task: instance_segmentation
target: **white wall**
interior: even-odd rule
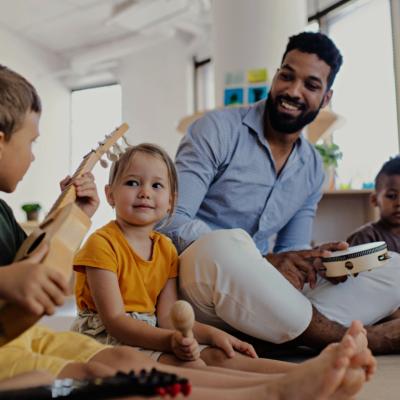
[[[123,120],[131,126],[127,136],[128,141],[132,144],[137,144],[141,142],[153,142],[165,148],[173,158],[181,137],[176,128],[178,122],[182,117],[191,113],[190,104],[192,100],[188,93],[188,86],[191,82],[191,57],[186,53],[184,44],[178,39],[170,39],[159,45],[140,51],[128,57],[122,62],[118,72],[118,77],[122,88]]]
[[[12,194],[1,193],[0,197],[10,204],[19,220],[23,221],[26,217],[19,207],[26,202],[38,202],[42,204],[45,210],[49,209],[59,194],[58,181],[69,172],[70,144],[70,117],[69,113],[70,101],[69,91],[56,79],[51,76],[51,72],[60,66],[60,61],[46,51],[28,42],[5,30],[0,28],[0,44],[1,64],[5,65],[26,77],[36,88],[42,100],[43,108],[41,123],[41,135],[34,149],[36,159],[24,179],[18,186],[16,192]]]

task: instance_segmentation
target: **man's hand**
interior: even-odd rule
[[[301,251],[293,251],[276,254],[271,253],[264,257],[298,290],[302,290],[305,283],[308,282],[312,288],[315,286],[316,280],[316,271],[311,260],[310,260],[308,256]]]
[[[313,289],[315,286],[318,273],[325,277],[324,275],[325,267],[323,266],[321,258],[330,256],[332,251],[344,250],[348,248],[348,244],[345,242],[329,242],[309,250],[293,251],[276,254],[267,254],[266,259],[294,286],[301,291],[306,281]],[[341,277],[340,280],[336,279],[328,279],[333,283],[337,283],[344,280]]]
[[[200,351],[198,343],[195,338],[188,338],[184,337],[179,331],[175,331],[172,335],[171,340],[171,347],[172,351],[178,359],[185,361],[194,361],[200,358]]]
[[[38,316],[45,314],[50,315],[54,313],[56,307],[63,304],[65,295],[68,293],[68,282],[64,275],[55,269],[46,266],[40,263],[48,251],[48,246],[44,242],[27,258],[19,262],[0,268],[0,298],[17,303],[32,313]]]
[[[92,173],[88,172],[79,177],[73,179],[69,176],[63,179],[60,183],[61,190],[65,190],[69,185],[73,184],[75,187],[77,199],[76,200],[76,204],[91,218],[99,206],[99,199],[95,182],[94,177]]]
[[[323,266],[321,257],[326,257],[331,255],[331,251],[346,250],[350,245],[346,242],[341,241],[339,242],[334,242],[326,243],[316,247],[314,250],[320,251],[322,255],[314,259],[314,266],[318,272],[318,274],[330,282],[334,284],[342,283],[347,280],[347,276],[337,277],[331,278],[326,276],[326,268]]]
[[[246,355],[253,358],[258,358],[257,354],[252,345],[246,342],[242,341],[231,335],[219,329],[215,329],[212,333],[211,338],[211,345],[215,347],[219,348],[224,351],[227,357],[231,358],[235,356],[235,350],[238,352]]]

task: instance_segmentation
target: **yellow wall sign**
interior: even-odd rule
[[[258,69],[247,70],[247,80],[249,83],[266,82],[268,78],[267,68],[260,68]]]

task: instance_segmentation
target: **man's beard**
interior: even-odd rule
[[[288,96],[278,96],[274,101],[271,95],[269,95],[266,102],[266,107],[264,117],[265,119],[268,115],[270,123],[273,129],[277,131],[282,133],[289,134],[295,133],[303,129],[307,125],[313,121],[317,116],[321,108],[323,100],[317,110],[306,112],[304,109],[299,116],[294,118],[286,114],[282,113],[277,110],[277,104],[280,99],[285,99],[291,103],[297,103]]]

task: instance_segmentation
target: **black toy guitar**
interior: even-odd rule
[[[16,390],[0,391],[0,399],[9,400],[45,400],[52,399],[85,400],[94,399],[98,400],[105,399],[115,399],[128,396],[157,397],[155,396],[163,397],[167,396],[174,397],[180,394],[187,396],[191,393],[191,385],[187,379],[178,377],[177,375],[159,371],[153,368],[150,372],[143,370],[136,374],[133,371],[128,374],[118,372],[115,376],[107,378],[99,378],[91,380],[75,380],[71,379],[55,380],[53,384],[49,386],[43,386]]]

